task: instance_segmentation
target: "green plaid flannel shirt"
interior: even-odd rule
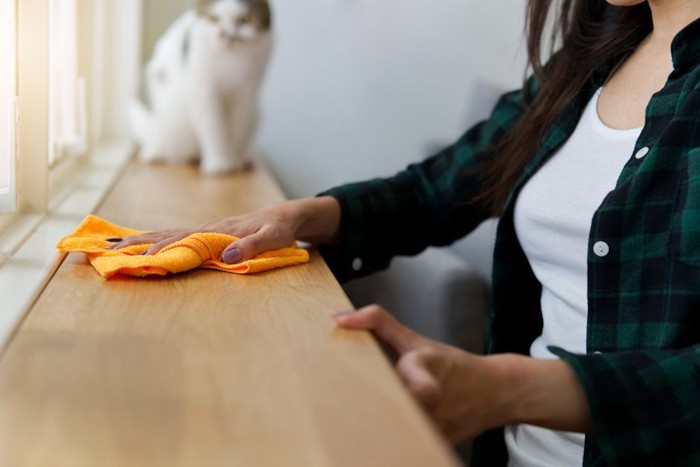
[[[663,89],[654,95],[647,107],[645,125],[615,187],[594,215],[589,238],[587,355],[575,355],[560,349],[552,349],[573,368],[586,391],[597,434],[586,439],[583,465],[676,466],[700,465],[700,19],[677,34],[672,47],[674,70]],[[475,162],[490,155],[490,148],[520,116],[523,104],[520,91],[503,95],[489,119],[468,130],[452,147],[389,178],[342,186],[325,192],[339,199],[342,208],[341,245],[320,249],[340,280],[355,277],[388,267],[392,256],[417,254],[429,245],[447,245],[468,233],[489,215],[485,210],[466,203],[479,188],[480,181],[474,172]],[[523,185],[573,132],[583,109],[606,74],[601,72],[553,122],[506,204],[498,229],[494,256],[492,309],[489,318],[488,353],[513,352],[528,354],[531,342],[541,333],[540,287],[518,242],[513,223],[513,203]],[[507,457],[501,429],[487,432],[475,441],[473,465],[504,465]],[[608,253],[599,257],[594,246],[603,241]]]

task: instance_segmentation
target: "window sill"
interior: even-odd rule
[[[73,173],[54,194],[48,212],[44,214],[23,214],[16,217],[8,228],[0,234],[0,295],[3,299],[0,310],[0,344],[5,342],[64,258],[56,252],[55,246],[59,239],[73,231],[84,217],[95,210],[118,177],[134,152],[132,144],[127,141],[114,141],[98,145],[92,153]]]

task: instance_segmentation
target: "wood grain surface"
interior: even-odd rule
[[[310,264],[246,277],[204,269],[159,279],[101,279],[82,254],[69,254],[26,317],[0,361],[0,467],[199,466],[379,466],[440,466],[457,464],[451,452],[400,383],[370,334],[337,329],[329,315],[352,306],[320,257],[313,251]],[[194,167],[148,166],[133,162],[96,213],[123,226],[146,229],[185,227],[217,217],[248,211],[282,199],[281,191],[263,171],[213,178],[201,177]]]

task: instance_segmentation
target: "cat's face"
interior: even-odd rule
[[[230,45],[251,41],[271,28],[271,11],[267,0],[199,0],[197,10],[199,16],[217,27],[219,37]]]

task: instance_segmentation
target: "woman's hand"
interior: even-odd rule
[[[353,312],[341,312],[334,315],[338,324],[344,327],[370,330],[380,339],[388,344],[398,355],[396,370],[409,391],[423,407],[450,442],[457,444],[491,428],[516,423],[529,423],[560,430],[579,431],[591,431],[591,421],[585,394],[574,374],[567,364],[559,360],[538,360],[514,354],[505,354],[489,356],[477,356],[421,336],[400,324],[387,312],[375,304]]]
[[[250,213],[211,221],[194,228],[157,231],[125,237],[109,246],[111,250],[137,244],[153,244],[144,254],[155,254],[163,248],[192,234],[200,232],[217,232],[239,237],[239,239],[227,246],[222,253],[222,261],[231,264],[252,258],[264,251],[288,247],[296,239],[317,242],[333,242],[340,223],[340,207],[335,199],[328,197],[320,197],[284,202]]]

